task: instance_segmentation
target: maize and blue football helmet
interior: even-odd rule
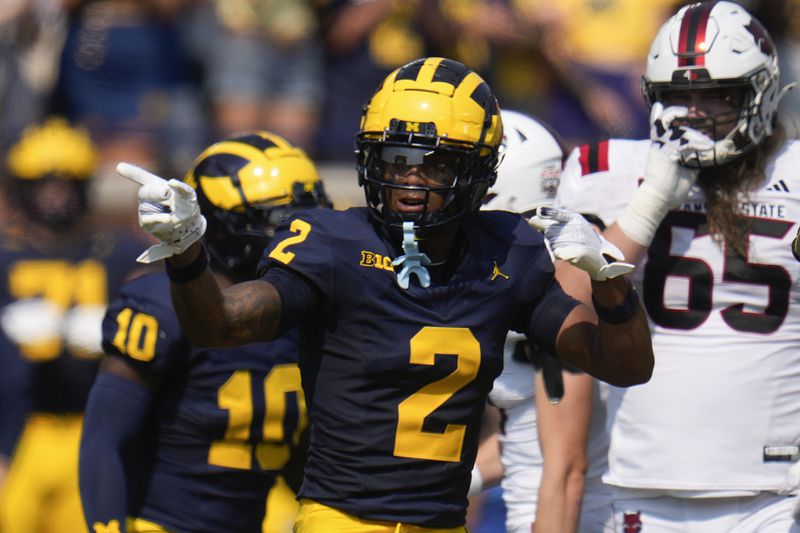
[[[364,107],[360,129],[356,138],[359,185],[364,187],[367,206],[375,219],[396,229],[402,227],[403,222],[412,221],[417,233],[435,229],[478,210],[486,192],[496,179],[499,148],[502,136],[502,123],[497,102],[489,86],[478,74],[459,62],[444,58],[433,57],[415,60],[392,72]],[[424,208],[413,212],[401,212],[388,208],[388,195],[394,190],[413,191],[420,194]],[[404,167],[415,166],[431,179],[426,184],[404,184],[386,178],[387,167],[391,165]],[[433,192],[445,198],[442,207],[435,210],[428,210],[430,196]]]
[[[316,168],[304,151],[277,135],[264,131],[258,131],[232,137],[213,144],[201,153],[183,180],[196,190],[201,211],[208,221],[205,242],[214,266],[237,281],[252,278],[264,248],[268,245],[276,226],[296,209],[332,206]]]

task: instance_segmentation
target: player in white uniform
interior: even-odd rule
[[[502,412],[499,440],[501,449],[503,499],[506,506],[506,531],[513,533],[530,533],[534,520],[538,531],[575,531],[580,518],[581,532],[598,532],[610,514],[610,492],[599,479],[606,465],[607,441],[604,425],[604,411],[597,382],[587,375],[577,372],[563,371],[552,357],[539,352],[534,358],[543,372],[536,372],[529,356],[526,337],[512,332],[507,338],[504,349],[504,371],[495,381],[489,401]],[[520,113],[502,110],[505,151],[496,182],[487,194],[486,209],[502,209],[531,215],[538,205],[554,203],[565,151],[552,133],[538,121]],[[479,466],[483,474],[486,469],[479,454]],[[550,380],[547,388],[543,379]]]
[[[596,213],[610,226],[604,235],[624,252],[626,260],[640,265],[634,275],[649,314],[656,362],[653,378],[645,385],[624,390],[611,387],[608,397],[610,446],[605,483],[615,486],[613,532],[798,532],[790,516],[793,489],[785,484],[787,469],[800,444],[800,311],[800,264],[793,260],[790,245],[800,213],[800,143],[785,140],[776,116],[781,93],[775,48],[765,29],[740,6],[729,2],[704,2],[684,7],[660,29],[649,54],[642,88],[652,109],[652,142],[614,140],[580,147],[569,156],[559,189],[558,204],[575,211]]]

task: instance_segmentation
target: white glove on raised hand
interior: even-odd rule
[[[116,169],[119,174],[141,185],[138,193],[139,205],[138,214],[140,227],[162,242],[152,246],[139,256],[136,260],[142,263],[150,263],[182,253],[193,243],[202,237],[205,232],[207,224],[205,217],[201,214],[194,189],[182,181],[172,179],[168,181],[132,164],[122,162],[117,165]]]
[[[589,222],[576,212],[541,205],[529,220],[529,224],[544,234],[549,243],[554,256],[558,259],[569,263],[587,272],[593,280],[602,281],[631,272],[635,267],[631,264],[622,262],[624,255],[618,248],[596,232]],[[609,262],[604,256],[608,256],[615,261]]]
[[[53,303],[43,298],[30,298],[19,300],[4,307],[0,312],[0,326],[7,337],[17,344],[36,344],[60,339],[63,311]]]
[[[634,195],[617,223],[626,235],[642,246],[649,246],[659,225],[669,210],[681,204],[687,197],[698,176],[699,169],[682,166],[681,161],[689,161],[697,157],[697,152],[714,148],[714,143],[710,138],[698,131],[683,125],[674,126],[672,122],[688,116],[688,108],[677,106],[665,108],[658,102],[653,104],[651,112],[651,144],[648,154],[645,171],[644,180]]]

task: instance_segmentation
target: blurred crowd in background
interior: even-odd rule
[[[551,124],[570,145],[610,136],[642,138],[646,133],[647,118],[640,92],[640,79],[649,42],[669,12],[684,2],[671,0],[337,0],[5,0],[0,3],[0,147],[11,143],[26,125],[56,113],[87,127],[100,148],[100,195],[112,210],[134,204],[113,201],[128,190],[118,177],[109,181],[115,161],[129,160],[169,176],[181,176],[196,154],[211,141],[234,132],[266,127],[305,148],[318,163],[353,163],[353,138],[364,102],[389,71],[420,56],[440,55],[460,60],[483,75],[494,89],[502,107],[530,113]],[[742,3],[766,24],[782,52],[784,79],[792,79],[800,64],[800,3],[796,0],[749,0]],[[800,109],[800,99],[787,98],[788,105]]]
[[[200,151],[212,141],[242,130],[268,129],[303,147],[317,163],[337,209],[362,202],[354,172],[353,142],[363,105],[388,72],[420,56],[444,56],[459,60],[479,72],[490,83],[502,107],[533,114],[553,126],[568,146],[606,137],[646,138],[648,120],[639,84],[648,47],[660,24],[680,5],[687,3],[674,0],[263,0],[0,0],[0,153],[4,175],[7,150],[28,126],[55,114],[85,128],[98,148],[99,164],[91,195],[95,215],[106,225],[134,225],[135,189],[112,170],[118,161],[134,162],[168,178],[182,176]],[[764,23],[779,46],[783,81],[795,80],[800,69],[800,0],[739,1]],[[502,531],[498,499],[489,492],[490,505],[473,506],[475,532]],[[790,135],[797,135],[800,116],[800,95],[790,95],[783,104]],[[0,210],[0,225],[6,227],[15,208],[6,201]]]

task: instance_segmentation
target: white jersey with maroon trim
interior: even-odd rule
[[[728,256],[708,233],[703,194],[695,187],[685,204],[667,214],[634,278],[649,316],[655,355],[655,371],[649,383],[627,389],[610,388],[608,401],[610,434],[609,469],[604,481],[622,487],[706,492],[777,490],[783,483],[791,456],[800,444],[800,310],[788,307],[800,303],[800,265],[789,251],[800,215],[800,142],[785,143],[768,164],[765,181],[741,205],[741,222],[751,224],[747,259]],[[559,206],[599,215],[608,225],[621,214],[643,177],[649,142],[614,140],[574,150],[568,159],[558,191]]]
[[[501,425],[499,437],[504,475],[502,482],[503,498],[506,505],[506,531],[530,531],[530,524],[534,521],[543,466],[537,430],[535,402],[535,370],[532,362],[515,355],[518,342],[527,342],[523,335],[512,333],[505,339],[503,372],[496,379],[489,397],[492,404],[501,410]],[[605,502],[610,498],[609,489],[602,485],[600,478],[606,468],[607,442],[605,431],[605,409],[599,386],[596,381],[593,397],[593,412],[587,450],[588,468],[586,478],[587,493],[583,500]]]

